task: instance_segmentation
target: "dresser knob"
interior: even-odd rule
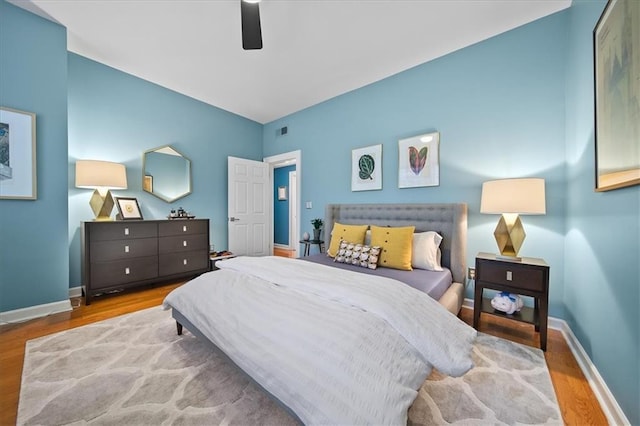
[[[130,274],[130,269],[131,268],[127,267],[125,269],[125,274],[128,275]]]
[[[187,227],[185,224],[183,227],[183,232],[187,232]]]
[[[127,236],[129,235],[129,228],[124,228],[124,235]]]
[[[185,239],[183,242],[183,247],[187,247],[187,242]]]
[[[183,259],[183,265],[187,265],[188,261],[187,263],[187,259]]]
[[[124,247],[124,251],[125,253],[129,253],[129,246],[127,245],[125,246]]]

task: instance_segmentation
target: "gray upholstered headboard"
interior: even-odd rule
[[[447,267],[451,270],[454,282],[465,284],[466,269],[467,213],[467,205],[463,203],[453,203],[451,204],[328,204],[325,209],[325,240],[329,241],[334,222],[346,224],[352,224],[384,226],[415,226],[415,232],[433,231],[437,232],[444,237],[440,247],[442,252],[442,265]]]

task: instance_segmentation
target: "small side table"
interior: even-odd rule
[[[318,245],[319,251],[322,253],[324,250],[324,241],[322,240],[300,240],[300,243],[304,245],[303,254],[303,256],[308,256],[310,253],[310,246],[313,245]]]
[[[227,252],[228,254],[221,255],[215,254],[211,254],[209,260],[210,258],[210,270],[213,271],[220,269],[216,267],[216,262],[220,261],[221,260],[236,257],[234,254]]]
[[[540,334],[540,345],[542,350],[546,352],[547,340],[548,306],[549,280],[549,267],[543,259],[523,257],[521,261],[512,261],[499,258],[494,254],[486,253],[478,253],[476,257],[476,265],[473,326],[478,330],[481,313],[486,313],[528,323],[534,324],[535,328]],[[494,309],[491,304],[489,299],[483,297],[484,288],[529,296],[534,298],[534,308],[524,306],[521,310],[510,315]]]

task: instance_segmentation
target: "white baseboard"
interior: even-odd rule
[[[78,287],[69,288],[69,298],[81,297],[82,295],[82,286],[76,286]]]
[[[579,366],[600,404],[609,424],[612,425],[631,425],[629,421],[588,355],[569,326],[566,321],[558,318],[549,317],[548,324],[549,328],[557,330],[561,332]],[[473,309],[474,303],[473,299],[465,299],[463,303],[463,308],[469,309]]]
[[[65,300],[13,310],[12,311],[0,312],[0,324],[17,323],[57,313],[71,311],[72,309],[69,299]]]

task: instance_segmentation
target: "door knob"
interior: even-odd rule
[[[229,220],[231,222],[239,221],[241,219],[234,217],[230,217]]]

